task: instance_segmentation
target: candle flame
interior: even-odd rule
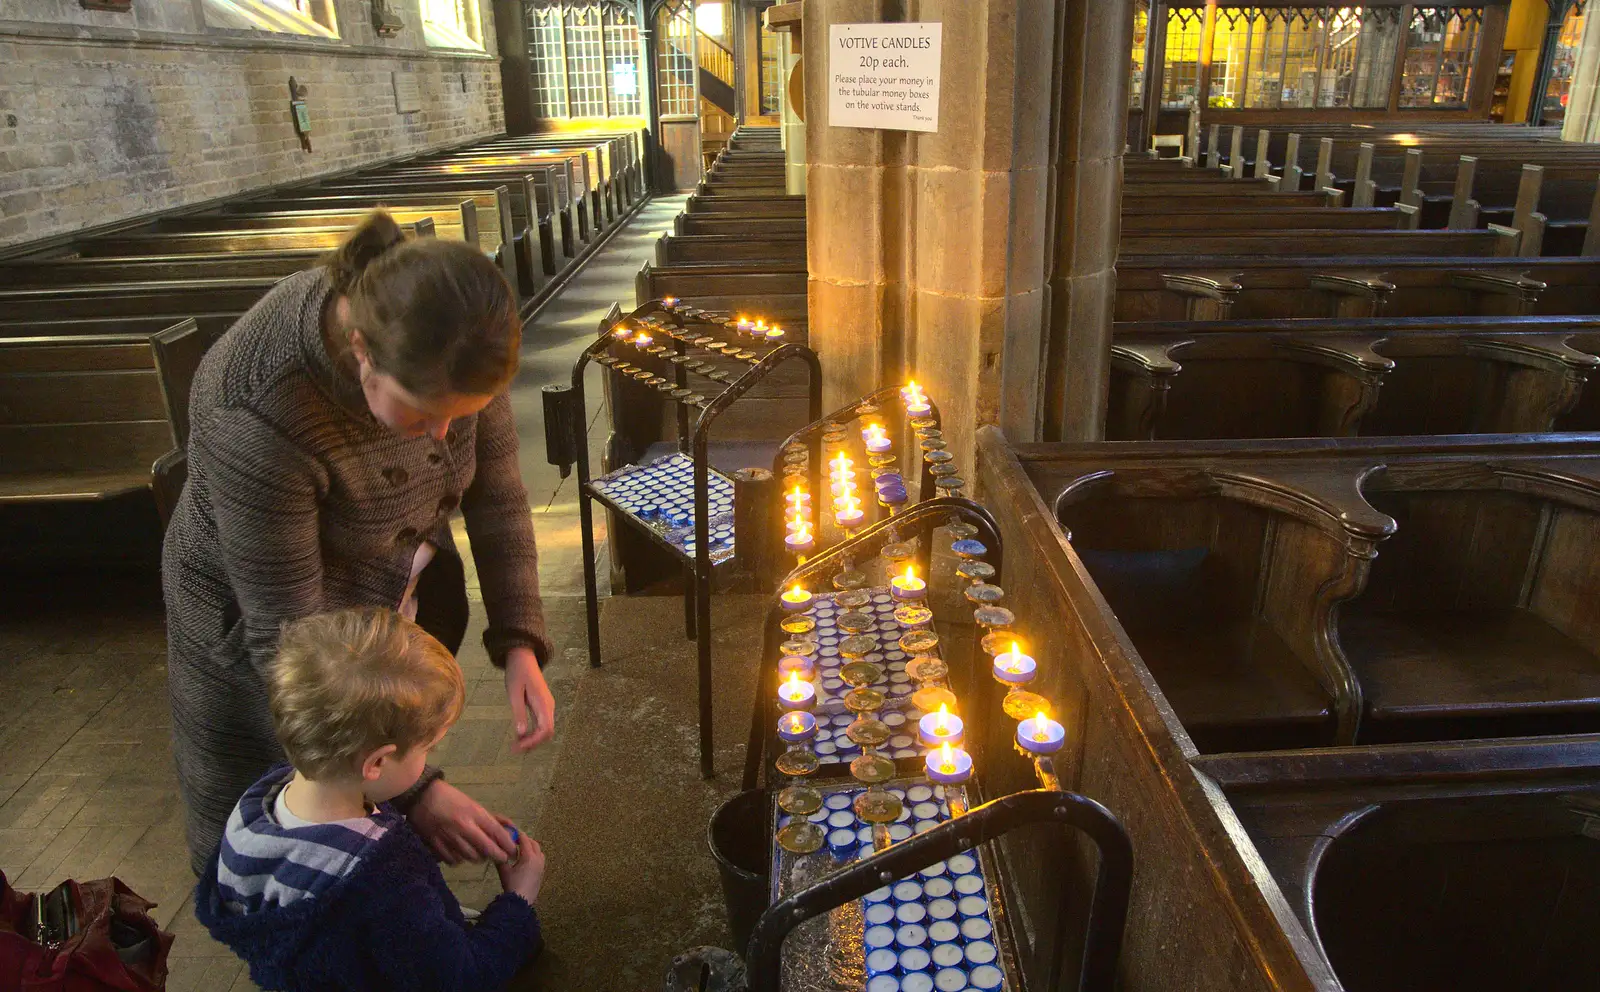
[[[908,564],[906,570],[904,577],[908,584],[915,579],[914,570],[913,566]]]
[[[945,774],[951,774],[955,773],[957,769],[955,764],[953,752],[950,744],[947,742],[941,746],[939,754],[940,771]]]
[[[804,720],[800,713],[793,713],[790,718],[790,728],[791,732],[797,733],[804,729]]]
[[[935,729],[938,734],[945,734],[947,730],[948,706],[942,702],[935,720]]]
[[[1051,739],[1048,730],[1046,711],[1040,710],[1036,713],[1034,720],[1035,726],[1034,740],[1042,742],[1047,742]]]
[[[789,681],[785,684],[783,692],[786,698],[793,699],[799,699],[803,694],[803,690],[799,687],[802,685],[798,669],[791,672]]]
[[[806,595],[805,591],[801,585],[797,583],[792,588],[790,591],[790,597],[797,600],[802,598]]]

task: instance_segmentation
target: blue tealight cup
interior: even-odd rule
[[[901,952],[898,959],[898,963],[901,970],[906,973],[912,973],[924,971],[930,967],[931,959],[929,952],[921,947],[912,947]]]
[[[960,992],[968,987],[968,974],[964,969],[957,967],[952,967],[938,970],[934,976],[934,985],[937,992]]]
[[[899,959],[895,952],[888,948],[879,948],[868,953],[866,957],[866,968],[869,978],[882,974],[892,973],[898,966]]]

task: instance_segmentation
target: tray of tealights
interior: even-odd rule
[[[693,459],[684,453],[673,453],[644,465],[627,465],[591,481],[594,492],[614,510],[633,517],[683,555],[692,557],[696,552]],[[734,486],[732,480],[713,469],[708,469],[708,527],[710,559],[714,565],[730,559],[734,552],[733,500]]]
[[[1013,987],[1007,980],[1009,941],[982,857],[977,850],[965,852],[886,885],[795,930],[785,952],[783,987],[787,990],[865,990],[869,992],[986,992]],[[822,880],[835,871],[875,852],[873,825],[859,818],[855,807],[867,789],[852,783],[821,789],[822,807],[803,818],[827,831],[827,845],[811,854],[795,855],[777,846],[772,867],[774,902]],[[901,801],[900,815],[887,828],[884,839],[893,844],[926,831],[964,812],[967,796],[963,786],[943,786],[921,777],[887,782],[886,791]],[[775,806],[776,826],[781,830],[797,818]]]
[[[923,754],[917,740],[918,724],[925,711],[918,706],[917,681],[907,669],[916,657],[937,657],[938,637],[931,631],[932,613],[920,603],[898,600],[890,587],[869,587],[812,596],[808,607],[786,618],[786,628],[810,627],[805,630],[787,630],[792,636],[780,646],[779,679],[794,681],[796,676],[808,680],[815,697],[811,707],[818,723],[812,749],[821,764],[847,764],[862,753],[860,745],[844,733],[857,716],[846,708],[844,698],[857,682],[849,681],[849,667],[859,661],[879,667],[879,676],[866,684],[884,695],[879,717],[892,734],[878,752],[894,759],[911,759]],[[790,590],[791,600],[800,594]]]

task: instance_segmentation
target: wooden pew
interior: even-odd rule
[[[372,211],[368,207],[345,209],[302,209],[247,212],[236,208],[225,212],[182,215],[163,219],[148,227],[131,231],[130,236],[143,234],[240,232],[253,230],[280,231],[295,229],[350,229],[361,223]],[[491,215],[481,226],[476,201],[467,199],[434,206],[389,205],[386,210],[400,225],[432,222],[434,236],[474,244],[499,267],[520,302],[520,282],[515,250],[511,242],[502,236],[497,215]]]
[[[1578,335],[1598,335],[1600,322],[1588,317],[1510,318],[1351,318],[1262,321],[1152,322],[1118,325],[1112,347],[1112,382],[1107,439],[1124,440],[1546,432],[1576,404],[1600,358],[1569,343]]]
[[[785,268],[806,262],[806,241],[804,237],[789,235],[760,238],[731,235],[663,235],[656,242],[655,265],[661,267],[702,264],[707,265],[730,265],[748,263],[781,263]]]
[[[172,436],[155,375],[148,336],[133,334],[0,340],[0,503],[100,500],[149,488],[151,464],[172,445]]]
[[[1576,314],[1600,312],[1600,264],[1588,259],[1446,258],[1378,256],[1330,258],[1286,253],[1278,257],[1170,255],[1119,258],[1115,312],[1117,321],[1204,319],[1209,315],[1247,319],[1329,315],[1342,292],[1380,306],[1384,316],[1403,317],[1466,314]]]
[[[804,218],[806,214],[806,205],[804,196],[756,197],[728,196],[703,196],[691,194],[685,208],[685,214],[744,215],[765,218]]]
[[[1281,878],[1283,848],[1257,848],[1251,814],[1234,802],[1266,780],[1252,771],[1271,763],[1294,796],[1270,796],[1283,813],[1297,813],[1316,800],[1314,790],[1340,784],[1369,790],[1385,770],[1410,772],[1412,797],[1422,789],[1467,789],[1474,774],[1505,781],[1512,762],[1500,756],[1506,747],[1540,750],[1544,762],[1529,771],[1550,786],[1562,776],[1593,775],[1600,758],[1573,747],[1575,739],[1297,751],[1260,755],[1201,755],[1052,516],[1049,498],[1084,469],[1118,471],[1124,459],[1138,459],[1151,445],[1008,445],[994,428],[979,433],[978,480],[980,495],[1000,521],[1006,556],[1007,601],[1042,675],[1034,688],[1054,702],[1076,747],[1056,760],[1056,770],[1076,789],[1116,810],[1130,829],[1135,850],[1161,851],[1161,858],[1143,859],[1134,884],[1122,959],[1122,987],[1140,992],[1178,987],[1216,992],[1344,989]],[[1477,438],[1403,442],[1341,441],[1174,443],[1171,448],[1199,458],[1210,452],[1224,458],[1243,448],[1289,457],[1293,467],[1314,474],[1327,452],[1361,444],[1372,458],[1386,462],[1425,443],[1433,463],[1496,460],[1507,443]],[[1014,725],[989,720],[968,731],[993,764],[1004,769]],[[1533,458],[1581,461],[1592,456],[1600,437],[1531,441]],[[1301,858],[1321,847],[1320,827],[1302,819],[1291,838]],[[1010,785],[991,775],[992,789]]]
[[[674,222],[674,232],[679,235],[716,235],[756,239],[767,237],[783,237],[804,236],[806,232],[805,216],[772,218],[716,214],[683,214],[678,215]]]

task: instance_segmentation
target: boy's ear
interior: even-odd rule
[[[375,781],[381,776],[386,760],[397,753],[397,747],[393,744],[386,744],[370,753],[363,762],[361,769],[363,780],[368,782]]]

